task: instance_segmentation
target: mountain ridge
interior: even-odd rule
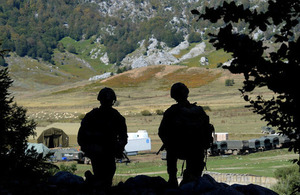
[[[35,59],[41,59],[55,65],[61,63],[52,58],[57,48],[61,52],[67,50],[76,55],[77,51],[61,42],[64,38],[69,37],[78,42],[87,40],[92,43],[104,45],[102,58],[105,54],[106,59],[105,62],[99,60],[97,66],[101,67],[102,71],[113,68],[115,72],[123,59],[139,47],[139,42],[144,41],[146,48],[153,37],[159,42],[158,49],[164,44],[171,48],[180,44],[185,38],[192,34],[204,40],[208,38],[207,34],[213,31],[223,24],[210,24],[204,21],[196,22],[189,10],[196,8],[203,12],[206,6],[218,6],[223,2],[218,0],[208,2],[199,0],[180,1],[178,0],[174,1],[166,0],[162,1],[154,0],[110,0],[106,1],[100,0],[93,0],[85,1],[79,0],[51,1],[39,0],[27,2],[16,0],[12,2],[7,0],[0,3],[0,32],[2,32],[0,37],[3,42],[2,48],[16,52],[19,56],[23,57],[27,55]],[[257,0],[250,3],[242,0],[237,2],[260,10],[264,10],[264,1]],[[244,24],[240,24],[238,29],[243,29]],[[108,62],[110,66],[105,66]]]

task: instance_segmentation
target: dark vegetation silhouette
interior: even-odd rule
[[[4,58],[8,51],[9,53],[9,50],[7,49],[2,49],[2,42],[0,42],[0,49],[1,47],[0,54],[0,67],[3,66],[1,67],[5,67],[9,64],[6,63]]]
[[[38,182],[46,181],[49,175],[48,169],[55,168],[55,166],[46,162],[46,158],[41,158],[34,148],[27,149],[27,138],[32,135],[36,135],[34,131],[36,124],[33,120],[29,120],[26,115],[26,110],[15,103],[8,90],[12,83],[13,82],[9,76],[7,68],[1,68],[0,71],[0,153],[1,169],[0,180],[1,186],[7,189],[10,188],[12,192],[18,193],[28,187],[24,183],[28,185]],[[2,56],[4,51],[0,51]]]
[[[211,37],[210,42],[218,49],[223,49],[227,52],[232,53],[233,59],[230,66],[225,67],[233,73],[242,73],[245,79],[243,87],[240,90],[245,101],[250,103],[248,107],[252,108],[255,113],[262,115],[262,120],[268,121],[268,125],[277,127],[280,133],[286,135],[294,141],[289,150],[299,154],[300,150],[300,96],[298,83],[300,83],[300,54],[299,56],[300,46],[299,33],[297,30],[299,26],[300,5],[298,0],[270,0],[268,3],[268,9],[264,12],[258,12],[254,9],[246,8],[242,5],[236,5],[234,1],[230,3],[224,2],[223,5],[216,8],[206,8],[204,14],[196,10],[191,10],[192,14],[198,16],[198,20],[208,20],[213,23],[221,20],[225,22],[224,26],[218,30],[216,34],[210,34]],[[276,32],[272,40],[276,46],[273,51],[268,50],[267,42],[271,41],[266,39],[255,40],[252,35],[258,29],[264,32],[271,26],[281,30]],[[255,96],[250,93],[261,87],[266,87],[275,93],[273,97],[268,99],[261,95]],[[235,31],[234,28],[239,21],[243,21],[249,25],[249,33],[240,33]],[[293,159],[300,166],[300,159]]]
[[[163,145],[167,152],[167,170],[169,177],[168,183],[172,187],[178,187],[177,174],[177,160],[179,159],[186,160],[186,169],[183,174],[183,179],[180,185],[196,180],[200,177],[205,166],[205,156],[206,151],[211,145],[213,141],[212,134],[213,127],[209,122],[209,118],[201,106],[197,106],[196,103],[192,104],[187,100],[189,92],[189,90],[184,83],[176,83],[172,85],[170,93],[172,98],[178,102],[165,111],[160,125],[158,134],[162,141]]]

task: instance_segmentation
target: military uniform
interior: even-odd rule
[[[95,180],[102,182],[104,186],[111,186],[113,177],[116,169],[115,158],[117,157],[121,157],[124,150],[124,148],[127,143],[127,127],[125,122],[125,118],[115,109],[110,106],[100,106],[100,108],[96,108],[86,114],[84,118],[81,123],[81,126],[78,133],[78,143],[81,147],[82,151],[84,151],[87,157],[91,159],[92,166],[95,178]]]
[[[188,88],[182,83],[173,84],[171,91],[171,97],[175,99],[178,103],[173,105],[165,111],[164,115],[159,128],[158,133],[167,151],[167,171],[169,175],[169,183],[174,186],[178,185],[177,180],[177,160],[180,159],[186,160],[186,169],[184,172],[183,182],[187,182],[201,176],[203,170],[205,165],[204,160],[204,148],[201,143],[204,143],[205,136],[202,135],[201,127],[209,123],[209,119],[202,107],[195,104],[191,104],[187,99],[188,93]]]

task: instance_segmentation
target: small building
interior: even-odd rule
[[[228,140],[228,133],[215,133],[214,136],[214,141],[224,141]]]
[[[44,130],[38,138],[37,141],[38,143],[42,143],[49,148],[62,147],[68,147],[69,145],[69,137],[62,129],[54,128],[50,128],[45,130]]]

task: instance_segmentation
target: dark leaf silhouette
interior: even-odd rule
[[[206,7],[205,13],[199,15],[200,18],[214,23],[221,19],[226,23],[216,34],[210,34],[211,37],[210,42],[218,49],[223,49],[227,52],[232,53],[233,59],[230,66],[226,67],[233,73],[242,73],[245,79],[243,88],[240,90],[245,101],[249,102],[251,107],[255,113],[262,115],[262,120],[266,120],[269,125],[276,126],[281,134],[287,135],[291,139],[295,141],[289,150],[299,154],[300,150],[300,146],[299,142],[300,138],[300,98],[297,85],[300,81],[299,75],[300,73],[300,46],[299,33],[297,25],[299,25],[300,5],[298,0],[279,0],[275,1],[269,0],[267,12],[258,12],[256,9],[252,10],[249,8],[244,9],[243,5],[238,5],[233,1],[229,3],[224,2],[222,6],[215,8],[210,8]],[[280,46],[276,49],[270,50],[266,47],[267,39],[257,40],[253,38],[253,33],[258,29],[265,33],[271,27],[279,30],[274,33],[274,42]],[[274,98],[266,99],[261,96],[250,98],[251,92],[257,88],[265,86],[274,92]],[[240,21],[248,23],[249,33],[234,31],[234,25]]]
[[[194,9],[195,10],[191,10],[191,13],[194,15],[200,15],[200,12],[199,11]]]

